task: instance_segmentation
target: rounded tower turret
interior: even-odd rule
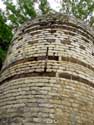
[[[94,45],[94,34],[92,30],[82,22],[70,16],[58,14],[48,15],[36,18],[27,22],[18,29],[13,38],[12,43],[9,48],[7,56],[1,71],[0,82],[0,125],[94,125],[94,55],[93,51]]]

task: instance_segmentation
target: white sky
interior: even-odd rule
[[[5,7],[2,2],[2,0],[0,0],[0,9],[4,9]]]
[[[58,11],[60,6],[60,1],[62,0],[48,0],[50,4],[51,8],[52,8]],[[5,8],[4,4],[1,2],[4,0],[0,0],[0,9],[4,10]],[[15,4],[16,2],[16,0],[12,0],[14,1]]]

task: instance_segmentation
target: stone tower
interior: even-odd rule
[[[56,14],[58,15],[49,15],[35,18],[31,21],[29,21],[20,27],[14,36],[5,61],[1,71],[0,82],[0,125],[94,125],[94,55],[93,51],[94,43],[94,38],[93,31],[87,26],[80,21],[71,16]]]

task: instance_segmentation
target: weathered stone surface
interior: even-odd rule
[[[43,16],[27,22],[17,30],[11,44],[5,61],[0,75],[0,125],[94,125],[94,57],[93,53],[94,45],[94,32],[87,26],[82,22],[70,16],[57,14],[58,15],[51,15]]]

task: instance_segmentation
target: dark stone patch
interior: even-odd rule
[[[75,36],[76,34],[72,32],[68,32],[64,31],[64,33],[68,35]]]
[[[94,52],[92,52],[92,56],[94,56]]]
[[[31,40],[33,41],[28,41],[28,44],[32,44],[31,45],[35,43],[38,43],[38,40]]]
[[[71,44],[71,42],[69,38],[65,38],[64,40],[61,40],[61,43],[64,44]]]
[[[74,74],[64,73],[59,73],[59,77],[62,78],[68,79],[71,80],[69,79],[76,81],[84,83],[93,87],[94,87],[94,83],[89,81],[88,79],[85,79],[79,76],[73,75]]]
[[[89,39],[88,41],[87,39],[82,37],[82,41],[83,40],[87,43],[89,43]]]
[[[56,41],[54,40],[56,39],[44,39],[48,41],[47,42],[51,43]]]
[[[85,50],[85,47],[82,45],[79,47],[84,50]]]
[[[49,30],[50,33],[55,33],[57,31],[54,29]]]
[[[19,41],[23,39],[22,35],[21,38],[19,35],[18,40]]]
[[[77,42],[78,42],[78,39],[76,39],[72,41]]]
[[[15,48],[18,49],[19,49],[23,46],[21,45],[20,45]]]
[[[40,26],[44,26],[48,25],[48,22],[40,22],[39,24]]]
[[[20,49],[18,52],[19,53],[21,53]]]

